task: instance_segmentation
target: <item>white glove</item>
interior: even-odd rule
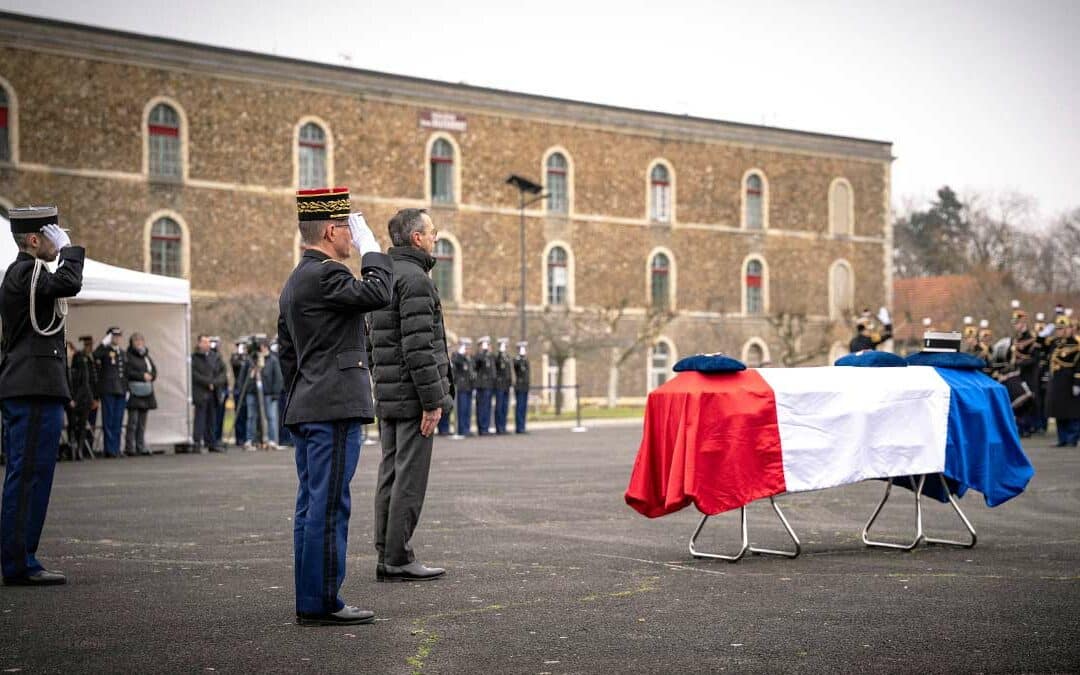
[[[371,252],[381,252],[381,248],[370,228],[361,213],[354,213],[349,215],[348,222],[352,245],[362,256]]]
[[[110,333],[106,333],[102,340],[100,344],[103,346],[111,346],[111,342],[112,334]]]
[[[1054,333],[1056,327],[1054,323],[1049,323],[1039,334],[1039,338],[1044,338],[1048,337]]]
[[[881,307],[877,315],[878,320],[884,325],[888,325],[892,324],[891,319],[889,312],[886,307]]]
[[[1072,388],[1072,392],[1074,397],[1080,397],[1080,385],[1074,385]]]
[[[65,247],[71,245],[71,241],[69,235],[61,229],[56,224],[50,224],[42,228],[42,233],[56,246],[57,250],[63,249]]]

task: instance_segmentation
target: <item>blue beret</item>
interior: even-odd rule
[[[688,371],[695,371],[705,373],[728,373],[746,370],[746,365],[737,359],[721,354],[697,354],[682,359],[675,364],[673,370],[677,372]]]
[[[969,353],[953,352],[920,352],[906,357],[909,365],[929,366],[956,369],[973,370],[986,368],[987,364],[985,360]]]
[[[837,360],[833,365],[838,366],[873,367],[905,367],[909,364],[903,358],[895,354],[888,352],[881,352],[873,350],[864,350],[859,352],[846,355]]]

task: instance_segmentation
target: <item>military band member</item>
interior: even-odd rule
[[[93,353],[98,376],[98,397],[101,402],[102,414],[101,424],[103,433],[103,456],[109,458],[120,457],[120,446],[124,412],[126,407],[127,379],[124,372],[126,349],[122,347],[122,330],[114,325],[107,330],[105,337]]]
[[[498,350],[494,359],[495,370],[494,385],[495,400],[494,421],[497,434],[502,435],[507,433],[507,424],[509,409],[509,399],[512,382],[512,363],[507,352],[509,337],[498,338]]]
[[[513,361],[515,400],[515,432],[519,434],[526,433],[526,421],[530,380],[530,364],[527,354],[527,341],[518,342],[518,353]]]
[[[494,358],[490,350],[490,336],[484,336],[478,339],[479,347],[478,352],[474,359],[476,405],[476,418],[478,429],[478,435],[483,436],[488,435],[490,431],[493,392],[495,384],[495,367]]]
[[[963,334],[962,351],[968,353],[977,354],[978,350],[978,329],[975,324],[972,316],[965,316],[963,319]]]
[[[1035,430],[1036,405],[1033,396],[1038,390],[1038,376],[1039,358],[1037,337],[1031,333],[1028,327],[1028,315],[1024,310],[1017,308],[1012,312],[1014,333],[1010,350],[1010,370],[1017,370],[1021,379],[1033,395],[1031,401],[1016,409],[1018,427],[1022,437],[1030,436]]]
[[[456,423],[456,434],[455,439],[461,439],[471,435],[470,427],[475,383],[475,375],[471,353],[471,338],[462,338],[459,342],[458,347],[451,359],[457,398],[455,407]]]
[[[365,313],[387,306],[393,285],[392,261],[382,252],[371,230],[361,221],[348,223],[351,206],[347,188],[304,190],[297,192],[298,221],[304,252],[279,297],[278,339],[281,365],[288,393],[284,418],[293,435],[299,485],[294,523],[294,555],[297,622],[302,625],[329,625],[371,623],[375,618],[373,612],[346,605],[338,595],[345,575],[350,498],[349,484],[359,460],[362,424],[372,423],[375,414],[366,356]],[[352,247],[361,254],[361,278],[356,278],[346,264]]]
[[[1048,416],[1055,418],[1058,438],[1057,447],[1071,446],[1076,448],[1080,440],[1080,344],[1075,335],[1076,328],[1070,321],[1069,317],[1060,314],[1055,320],[1055,335],[1051,345],[1052,351],[1049,362],[1050,374],[1047,392],[1046,409]]]
[[[877,317],[882,325],[882,332],[877,332],[872,330],[873,321],[870,316],[870,308],[864,308],[862,315],[857,322],[856,334],[849,344],[849,350],[853,353],[866,350],[874,350],[883,343],[892,338],[892,324],[888,310],[883,306],[879,311]]]
[[[0,349],[0,407],[6,439],[7,460],[0,520],[0,564],[5,585],[53,585],[67,583],[64,574],[46,570],[36,556],[48,506],[64,418],[64,408],[72,399],[67,376],[66,346],[63,329],[67,310],[65,298],[75,297],[81,289],[85,249],[72,245],[68,234],[59,228],[58,210],[51,207],[13,208],[9,213],[11,231],[20,252],[0,283],[0,322],[3,328]],[[60,264],[53,273],[43,263],[55,261],[59,255]]]

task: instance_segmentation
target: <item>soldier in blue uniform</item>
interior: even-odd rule
[[[494,414],[494,422],[497,434],[502,435],[507,433],[507,424],[509,408],[509,398],[512,381],[512,364],[507,349],[509,341],[508,337],[498,338],[498,351],[494,358],[495,373],[494,382],[495,403]]]
[[[359,218],[347,222],[351,206],[347,188],[301,190],[297,194],[300,233],[305,251],[279,296],[278,340],[281,365],[288,394],[284,418],[293,436],[299,485],[294,523],[294,554],[297,622],[301,625],[333,625],[371,623],[374,613],[346,605],[338,595],[345,575],[348,526],[351,505],[349,484],[359,460],[361,427],[375,418],[366,353],[365,313],[385,307],[390,302],[393,285],[392,260],[382,252],[370,228]],[[350,256],[350,246],[361,253],[361,278],[356,278],[345,262]]]
[[[126,350],[121,347],[123,333],[119,327],[114,326],[109,328],[103,341],[95,350],[93,355],[97,371],[98,398],[101,402],[102,416],[101,422],[103,433],[103,456],[107,458],[115,458],[120,456],[120,445],[128,384],[124,370],[125,366]]]
[[[20,252],[7,271],[0,288],[0,321],[3,329],[0,350],[0,400],[7,460],[0,519],[0,560],[4,585],[53,585],[67,583],[64,574],[46,570],[35,556],[46,516],[64,419],[64,407],[72,399],[68,379],[64,327],[67,309],[65,298],[74,297],[81,289],[85,249],[71,245],[70,237],[60,228],[56,207],[13,208],[9,213],[12,233]],[[43,265],[60,257],[55,273]]]
[[[530,384],[530,364],[527,354],[527,341],[518,342],[518,353],[513,362],[515,399],[515,432],[519,434],[526,433],[526,423],[528,399]]]
[[[484,436],[489,434],[491,420],[493,392],[495,385],[495,362],[490,350],[490,336],[484,336],[478,339],[479,350],[474,359],[476,406],[476,419],[478,427],[478,435]]]
[[[454,438],[459,440],[471,435],[471,419],[475,380],[475,373],[473,369],[473,363],[470,353],[472,340],[468,338],[461,338],[458,348],[451,357],[451,363],[457,398],[455,407],[456,425],[456,434]]]

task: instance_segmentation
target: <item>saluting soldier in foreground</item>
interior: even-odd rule
[[[5,585],[53,585],[67,583],[61,572],[47,571],[35,556],[46,516],[64,419],[64,408],[72,399],[68,378],[64,330],[67,308],[65,298],[74,297],[81,289],[85,249],[71,245],[69,235],[59,228],[56,207],[13,208],[9,213],[11,231],[20,252],[7,271],[0,287],[0,319],[3,329],[0,351],[0,399],[7,457],[0,529],[0,561]],[[57,272],[50,272],[44,264],[60,257]]]
[[[297,622],[301,625],[331,625],[371,623],[375,613],[346,605],[338,595],[345,575],[348,526],[351,504],[349,484],[359,461],[361,425],[374,421],[370,376],[366,360],[365,313],[388,305],[393,287],[392,263],[362,219],[347,222],[351,206],[347,188],[298,191],[299,228],[305,252],[280,293],[278,335],[281,365],[288,393],[284,418],[294,438],[299,485],[294,523],[294,552]],[[361,253],[361,277],[357,279],[345,262],[350,256],[350,245]]]

